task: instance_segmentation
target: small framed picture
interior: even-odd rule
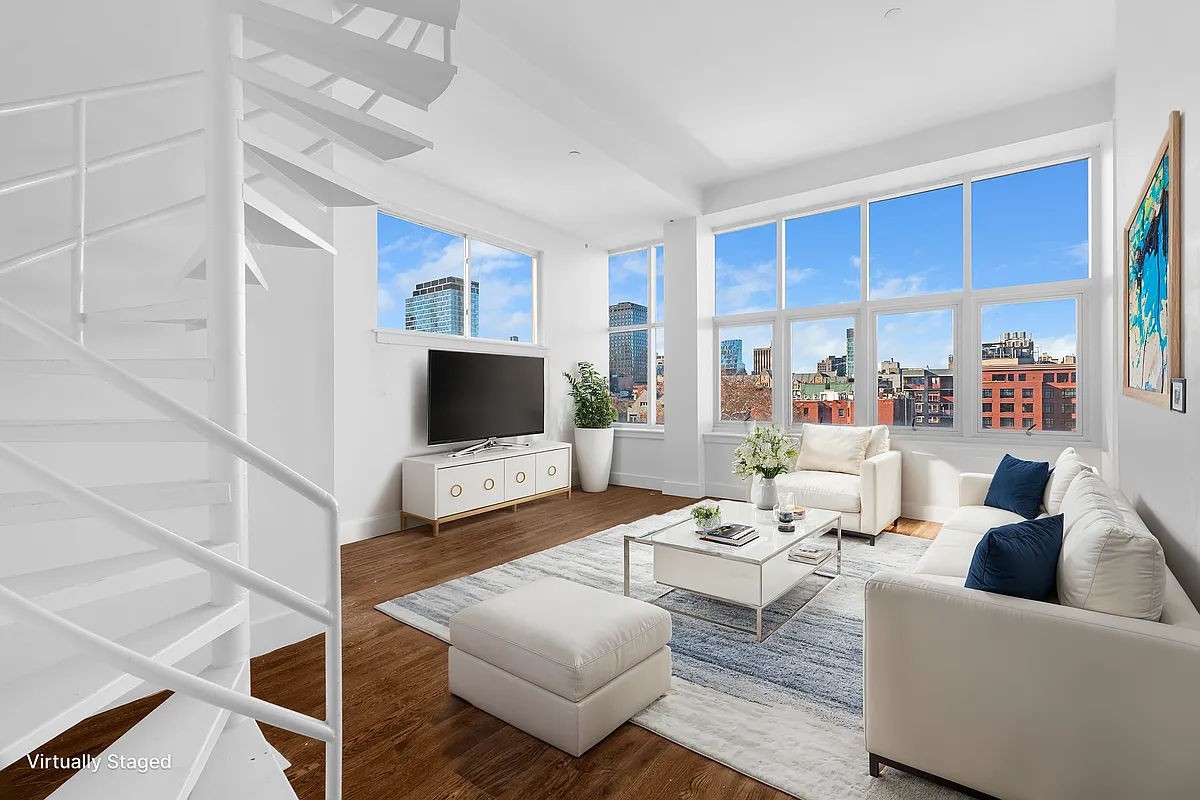
[[[1170,408],[1174,411],[1182,413],[1186,413],[1186,378],[1173,378],[1171,382]]]

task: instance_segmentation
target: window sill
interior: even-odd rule
[[[407,346],[431,349],[442,349],[471,352],[497,352],[535,354],[548,352],[549,348],[543,345],[532,343],[474,338],[452,335],[376,328],[374,332],[377,343],[382,344]]]
[[[980,446],[1070,446],[1094,449],[1101,448],[1098,443],[1081,435],[1060,433],[1045,433],[1026,436],[1020,431],[1013,433],[964,434],[960,431],[913,430],[906,428],[890,426],[890,438],[908,445],[935,444],[976,448]],[[747,432],[725,429],[716,429],[701,435],[704,443],[725,444],[739,444],[746,438]],[[788,429],[788,436],[799,437],[799,429]]]
[[[665,430],[663,426],[656,426],[625,424],[624,425],[614,424],[614,437],[620,439],[637,439],[660,440],[664,439],[665,435]]]

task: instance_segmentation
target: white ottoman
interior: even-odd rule
[[[458,612],[450,621],[449,691],[483,710],[575,756],[581,755],[642,709],[669,690],[671,674],[671,618],[669,612],[639,600],[605,592],[558,578],[546,578]]]

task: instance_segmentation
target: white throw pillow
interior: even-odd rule
[[[1068,447],[1060,455],[1053,466],[1051,476],[1045,487],[1043,498],[1043,505],[1049,515],[1056,515],[1061,513],[1063,499],[1073,480],[1084,468],[1074,448]]]
[[[1127,519],[1117,506],[1110,490],[1100,477],[1091,471],[1083,470],[1073,480],[1063,499],[1064,535],[1057,573],[1059,602],[1064,605],[1128,617],[1157,621],[1162,613],[1166,587],[1166,567],[1162,547],[1156,538],[1138,521]]]
[[[871,432],[870,428],[847,426],[807,424],[803,426],[796,468],[800,470],[835,472],[857,475],[861,474],[861,466],[870,440]]]
[[[889,428],[885,425],[877,425],[869,428],[870,434],[868,447],[864,457],[868,459],[890,451],[890,435]]]

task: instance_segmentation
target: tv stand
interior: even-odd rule
[[[469,453],[441,453],[404,459],[402,467],[402,530],[411,521],[428,522],[437,537],[443,523],[495,510],[515,507],[520,504],[560,494],[571,495],[571,444],[560,442],[542,441],[520,446],[521,452],[512,452],[507,443],[489,440]]]
[[[502,442],[494,437],[490,437],[485,441],[459,451],[450,454],[450,458],[457,458],[495,449],[526,447],[526,448],[531,446],[525,443],[511,442]]]

